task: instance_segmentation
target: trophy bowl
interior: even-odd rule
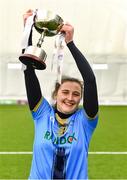
[[[28,46],[25,50],[24,54],[21,54],[19,58],[19,59],[23,64],[28,65],[32,65],[34,69],[43,70],[46,68],[46,63],[45,63],[47,56],[46,52],[41,48],[42,44],[44,40],[45,36],[47,36],[51,37],[57,35],[63,24],[63,20],[60,16],[53,13],[54,12],[43,10],[45,11],[37,10],[37,12],[35,16],[34,17],[34,23],[32,28],[34,27],[37,32],[41,34],[41,35],[36,46]]]
[[[45,30],[43,29],[46,29],[45,34],[45,36],[52,36],[56,35],[59,31],[63,24],[63,19],[58,15],[57,15],[50,11],[38,11],[38,13],[35,17],[35,19],[34,26],[37,31],[37,32],[41,33]]]

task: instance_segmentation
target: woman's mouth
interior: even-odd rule
[[[73,106],[74,104],[74,102],[64,102],[65,105],[69,106]]]

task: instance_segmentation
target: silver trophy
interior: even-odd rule
[[[37,32],[41,34],[36,46],[28,46],[25,50],[24,54],[22,54],[19,56],[19,60],[24,64],[27,65],[31,65],[36,69],[42,70],[46,68],[46,63],[45,63],[47,55],[45,51],[41,48],[42,44],[44,41],[45,36],[49,36],[49,37],[57,35],[63,24],[63,19],[58,15],[57,15],[50,11],[43,11],[40,13],[36,13],[34,17],[34,22],[33,26],[36,30]]]

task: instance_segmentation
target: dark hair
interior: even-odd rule
[[[53,100],[55,96],[56,96],[59,89],[62,84],[66,82],[75,82],[79,84],[81,88],[81,96],[83,92],[83,82],[76,78],[71,77],[67,76],[62,76],[61,83],[57,82],[55,83],[55,87],[53,92],[52,93],[52,98]]]

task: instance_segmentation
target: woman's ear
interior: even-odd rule
[[[54,93],[54,97],[53,98],[55,102],[57,98],[57,94],[55,93]]]
[[[53,92],[52,97],[53,100],[56,101],[56,96],[57,98],[56,92]]]
[[[55,92],[52,97],[52,103],[54,107],[56,104],[56,97]]]

